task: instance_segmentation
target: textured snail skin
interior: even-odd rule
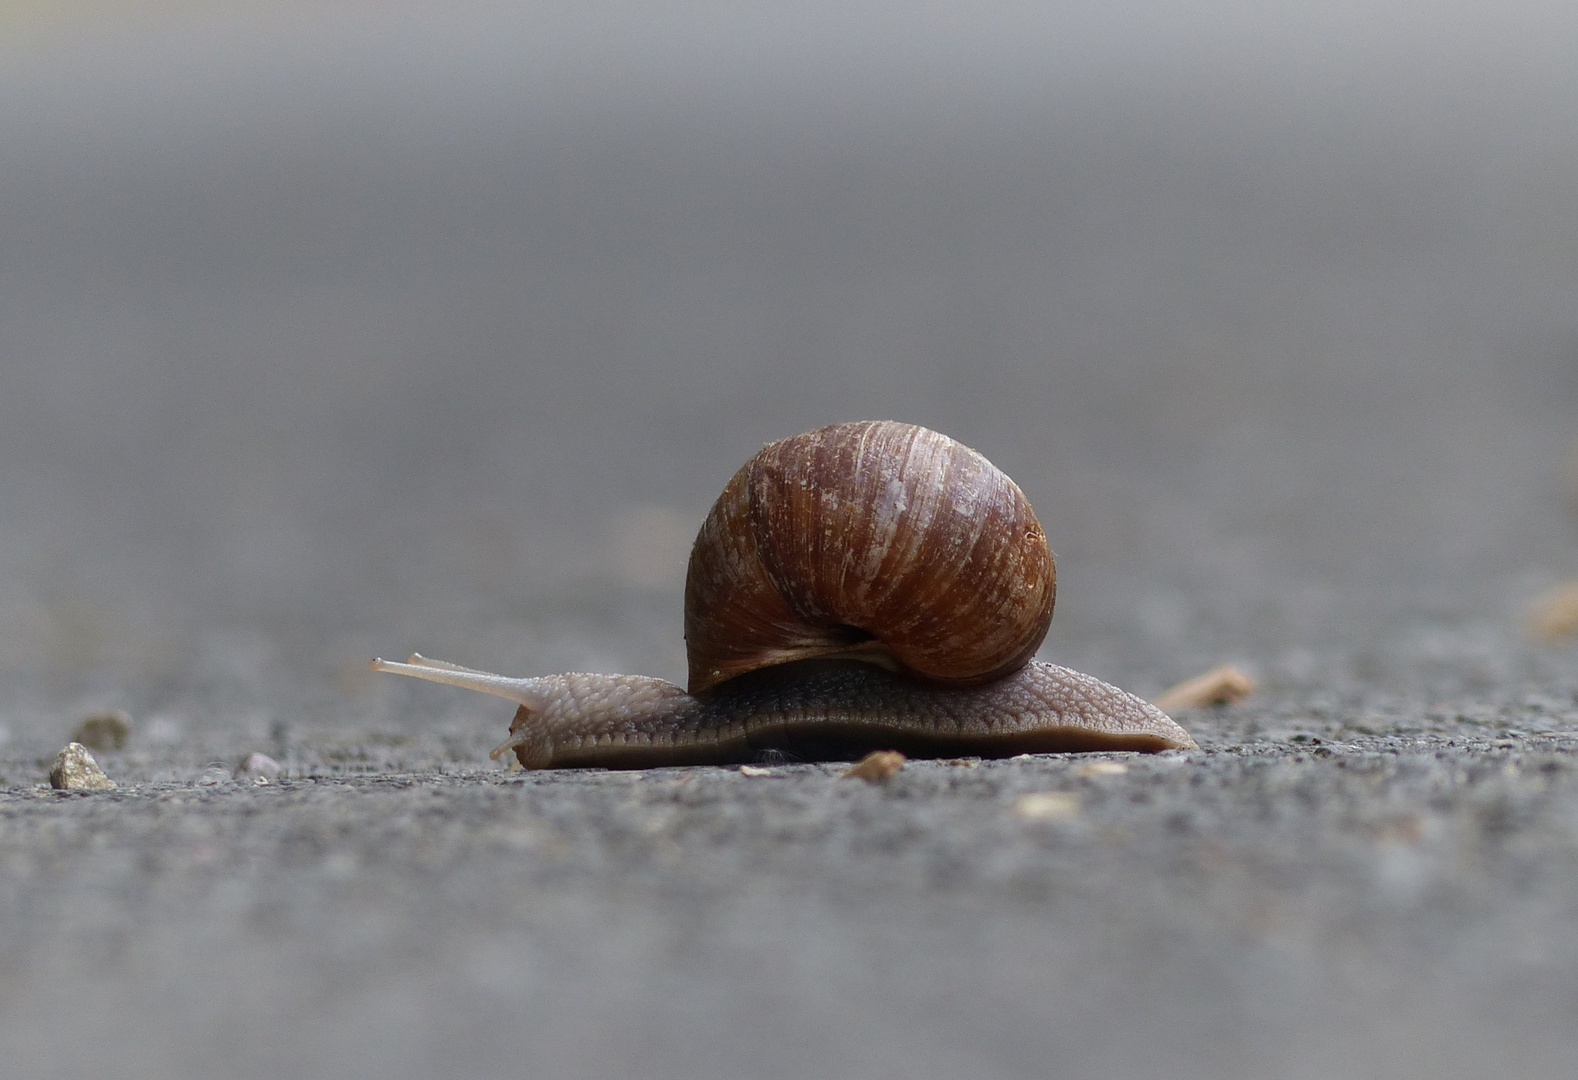
[[[766,668],[692,697],[676,685],[649,677],[572,673],[521,681],[523,702],[511,727],[512,739],[493,752],[496,758],[512,750],[525,768],[576,767],[634,768],[751,762],[772,750],[802,760],[854,760],[874,749],[896,749],[916,757],[978,756],[992,758],[1028,753],[1189,749],[1197,745],[1183,729],[1151,704],[1092,677],[1054,665],[1035,663],[991,684],[967,688],[933,687],[858,661],[820,660]]]

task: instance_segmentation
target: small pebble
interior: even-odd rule
[[[72,737],[72,741],[101,752],[121,749],[125,744],[132,730],[132,719],[127,712],[116,709],[88,716],[81,721]]]
[[[1082,778],[1089,778],[1101,776],[1110,776],[1126,774],[1128,770],[1127,766],[1119,762],[1105,760],[1089,761],[1081,765],[1075,770],[1075,776]]]
[[[1154,704],[1164,712],[1215,705],[1236,704],[1255,692],[1256,685],[1252,677],[1231,664],[1220,666],[1204,674],[1182,682],[1165,691],[1154,700]]]
[[[86,747],[80,743],[74,741],[69,743],[57,756],[49,776],[51,786],[58,790],[113,790],[117,785],[103,771]]]
[[[1067,820],[1077,816],[1079,809],[1079,799],[1076,794],[1068,792],[1038,792],[1021,796],[1014,803],[1013,810],[1016,815],[1027,820],[1050,821]]]
[[[889,779],[903,769],[907,759],[903,753],[891,751],[875,751],[867,755],[842,774],[842,778],[857,778],[874,782]]]
[[[276,760],[259,752],[253,752],[246,756],[238,766],[235,774],[237,779],[250,779],[257,784],[271,783],[281,775],[283,768]]]

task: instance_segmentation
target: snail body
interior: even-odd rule
[[[526,768],[590,766],[621,768],[748,762],[771,750],[810,760],[848,760],[875,749],[897,749],[913,756],[1009,756],[1021,753],[1192,748],[1195,744],[1184,730],[1151,704],[1085,674],[1030,660],[1048,630],[1055,592],[1055,566],[1044,532],[1019,488],[978,453],[928,429],[886,421],[834,425],[769,444],[735,474],[707,516],[692,551],[684,596],[689,689],[649,677],[573,673],[517,680],[413,655],[405,664],[375,660],[374,668],[483,691],[518,703],[510,738],[493,756],[512,752]]]

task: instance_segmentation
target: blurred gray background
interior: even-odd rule
[[[678,599],[689,537],[727,476],[763,442],[832,421],[882,416],[929,424],[981,450],[1018,480],[1040,512],[1059,557],[1059,614],[1043,654],[1149,694],[1227,658],[1256,672],[1277,731],[1317,707],[1352,716],[1512,708],[1535,693],[1570,710],[1578,659],[1527,639],[1520,612],[1533,595],[1578,570],[1578,524],[1564,463],[1578,430],[1578,12],[1564,4],[1155,2],[1045,4],[519,4],[30,5],[0,11],[0,722],[10,738],[0,780],[25,792],[86,708],[120,705],[191,753],[127,768],[151,782],[193,781],[207,760],[288,742],[287,732],[457,731],[474,765],[503,722],[465,696],[367,677],[366,658],[412,650],[521,674],[573,668],[684,676]]]

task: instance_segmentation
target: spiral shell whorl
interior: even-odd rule
[[[1028,663],[1048,629],[1055,592],[1055,568],[1045,535],[1021,490],[983,456],[935,431],[896,422],[874,421],[828,426],[767,445],[734,475],[706,518],[692,551],[686,586],[685,625],[691,692],[699,692],[746,671],[794,660],[833,655],[860,656],[936,682],[966,685],[996,678]]]

